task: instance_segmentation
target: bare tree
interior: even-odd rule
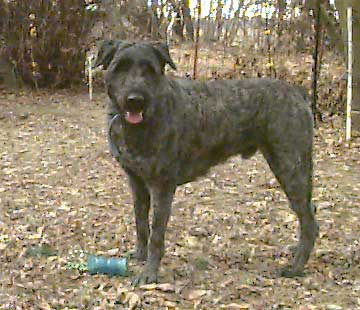
[[[282,35],[284,28],[284,19],[286,8],[286,0],[277,0],[277,5],[278,15],[277,32],[278,37],[280,37]]]
[[[159,21],[158,13],[159,5],[158,0],[151,0],[151,10],[150,29],[151,37],[152,39],[156,39],[160,38],[159,28],[160,24],[160,19]]]
[[[223,4],[222,0],[218,0],[217,3],[216,20],[217,27],[216,28],[216,34],[217,40],[220,40],[222,31],[223,19],[222,12],[223,14]]]
[[[231,25],[230,30],[228,36],[228,44],[231,45],[234,41],[238,33],[241,23],[242,21],[242,23],[245,29],[245,26],[246,18],[243,13],[240,19],[240,14],[242,10],[244,13],[244,6],[243,8],[244,2],[244,0],[239,0],[238,3],[238,7],[234,14],[234,16],[231,21]]]
[[[231,29],[232,23],[234,19],[231,18],[231,14],[233,13],[234,7],[234,1],[232,0],[230,0],[230,4],[229,9],[227,13],[227,15],[225,19],[225,26],[224,43],[227,44],[228,44],[230,31]]]
[[[204,36],[204,41],[208,42],[213,40],[215,36],[214,32],[215,32],[214,22],[211,15],[213,11],[214,5],[214,1],[216,0],[210,0],[209,7],[209,12],[205,19]]]
[[[181,4],[176,0],[168,0],[171,6],[173,11],[175,14],[175,16],[173,28],[174,33],[179,37],[182,42],[184,39],[184,24],[183,20]]]
[[[356,0],[336,0],[335,4],[339,12],[341,31],[343,35],[345,43],[347,40],[347,7],[351,6],[353,11],[353,102],[352,106],[353,110],[352,116],[353,120],[353,128],[360,131],[360,1]],[[347,50],[345,44],[345,55],[347,55]]]
[[[198,17],[196,29],[196,36],[195,47],[194,60],[193,77],[194,81],[197,77],[197,71],[198,55],[199,45],[200,33],[200,29],[201,11],[201,0],[197,0],[197,9]]]
[[[184,22],[186,30],[186,38],[189,40],[194,41],[194,29],[191,17],[190,10],[189,0],[183,0],[181,1],[181,5],[183,16]]]

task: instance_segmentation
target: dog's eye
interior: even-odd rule
[[[116,66],[114,71],[117,72],[125,72],[129,70],[131,65],[131,62],[130,62],[126,60],[122,60],[124,61],[119,61]]]
[[[146,60],[143,60],[139,62],[139,66],[141,70],[144,75],[155,75],[157,72],[154,66],[151,62]]]
[[[143,69],[144,74],[153,75],[155,75],[156,71],[154,67],[150,65],[144,65],[142,69]]]

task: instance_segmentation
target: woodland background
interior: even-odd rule
[[[171,47],[184,49],[184,61],[190,64],[195,53],[191,44],[198,36],[200,47],[208,50],[223,49],[225,57],[232,56],[234,70],[225,77],[219,68],[213,68],[202,78],[212,78],[217,75],[222,78],[244,74],[246,67],[252,67],[252,73],[246,72],[246,75],[268,75],[280,78],[293,79],[293,72],[285,72],[290,69],[281,61],[275,62],[276,58],[285,58],[313,54],[318,40],[317,58],[318,56],[317,71],[320,82],[320,96],[325,96],[321,103],[333,107],[324,107],[326,112],[334,113],[334,106],[339,111],[344,111],[344,82],[346,78],[347,32],[346,9],[350,4],[353,8],[353,60],[353,110],[354,124],[358,128],[360,105],[360,63],[358,55],[360,48],[359,1],[349,0],[328,1],[324,0],[225,0],[194,1],[184,0],[132,0],[73,1],[69,0],[56,1],[44,0],[11,1],[4,0],[0,2],[0,14],[2,18],[0,22],[0,84],[16,86],[22,83],[37,88],[64,88],[84,82],[84,69],[85,55],[98,40],[111,38],[133,40],[157,40],[168,41]],[[326,81],[321,77],[321,64],[324,56],[333,58],[333,66],[342,65],[343,73],[340,80]],[[327,99],[335,91],[338,103]],[[261,61],[265,61],[266,68],[258,68]],[[202,6],[203,12],[200,19],[196,18]],[[304,77],[300,76],[297,82],[304,83]],[[199,25],[199,36],[195,34]],[[305,78],[312,79],[310,73]]]
[[[360,144],[356,129],[351,143],[344,143],[347,65],[346,6],[353,6],[353,37],[354,43],[353,90],[354,128],[359,124],[359,71],[360,1],[290,0],[286,1],[230,0],[189,1],[185,0],[104,0],[100,1],[44,0],[0,0],[0,309],[267,309],[331,310],[360,309],[360,176]],[[166,74],[203,80],[257,77],[273,77],[304,85],[312,96],[316,118],[315,139],[314,202],[318,207],[320,235],[306,270],[306,277],[293,279],[278,278],[276,270],[291,259],[291,245],[297,241],[297,220],[288,207],[286,199],[260,153],[248,161],[235,157],[211,170],[206,177],[181,187],[177,190],[166,242],[167,250],[160,272],[160,284],[132,289],[128,277],[91,276],[86,271],[86,258],[91,252],[119,258],[133,248],[135,240],[132,202],[125,175],[109,153],[106,140],[105,111],[106,96],[102,81],[103,72],[96,71],[93,101],[89,101],[85,58],[96,52],[97,42],[104,39],[145,40],[167,41],[178,70]],[[139,271],[140,266],[129,260],[129,276]],[[317,74],[317,87],[314,93],[314,69]]]

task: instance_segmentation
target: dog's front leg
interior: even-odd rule
[[[150,196],[149,192],[144,181],[139,177],[135,175],[129,171],[127,171],[129,177],[129,181],[132,192],[136,224],[137,246],[135,253],[134,253],[136,258],[141,261],[146,261],[148,252],[148,240],[150,232],[149,223]]]
[[[148,259],[143,271],[140,276],[136,277],[132,284],[135,285],[156,282],[161,259],[164,253],[164,243],[165,233],[171,210],[171,206],[176,188],[176,184],[171,182],[167,183],[163,183],[150,186],[151,206],[153,211],[152,228],[150,238]]]

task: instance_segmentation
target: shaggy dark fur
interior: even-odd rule
[[[241,154],[243,158],[249,158],[258,150],[263,154],[287,196],[291,207],[298,216],[300,225],[300,238],[293,263],[281,271],[283,276],[291,277],[302,275],[318,233],[318,226],[311,203],[312,189],[312,154],[313,124],[312,115],[306,95],[300,88],[281,81],[268,79],[253,79],[203,82],[168,78],[164,73],[166,63],[175,69],[175,65],[171,59],[166,44],[132,43],[118,41],[110,44],[112,56],[103,58],[110,62],[104,64],[108,69],[106,76],[107,91],[110,98],[109,127],[109,140],[112,153],[118,160],[128,175],[133,196],[135,212],[137,237],[137,258],[147,261],[143,273],[134,280],[136,284],[156,281],[161,258],[164,253],[164,239],[167,223],[170,217],[172,200],[177,186],[189,182],[206,173],[210,167],[224,161],[231,156]],[[149,226],[149,212],[151,206],[153,214],[152,230]]]

